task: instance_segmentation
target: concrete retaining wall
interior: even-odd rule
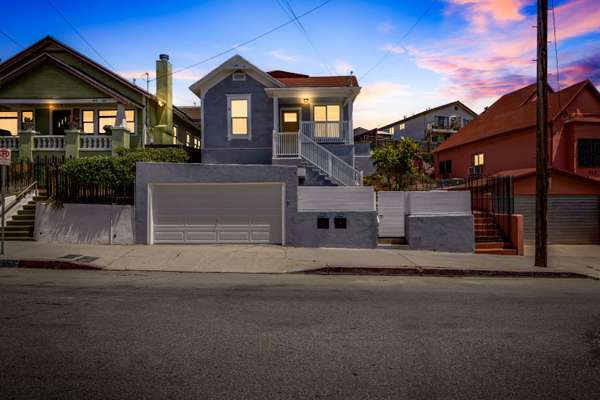
[[[133,224],[134,207],[127,205],[79,204],[64,204],[61,208],[56,208],[44,203],[38,203],[36,207],[35,240],[46,242],[59,242],[93,244],[134,244]]]
[[[416,250],[426,250],[456,252],[473,252],[475,243],[474,232],[474,220],[473,215],[467,214],[462,215],[409,215],[406,219],[406,236],[409,247]]]
[[[367,212],[345,212],[299,212],[292,216],[288,221],[291,225],[290,229],[294,239],[294,246],[305,247],[325,247],[348,248],[375,248],[377,245],[377,214],[375,211]],[[335,223],[335,218],[343,218],[346,222],[346,228],[336,228]],[[328,229],[319,229],[317,224],[319,218],[328,220]]]

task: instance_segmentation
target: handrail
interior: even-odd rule
[[[9,205],[5,206],[4,212],[5,214],[17,204],[24,197],[31,191],[33,190],[37,190],[37,181],[35,181],[29,185],[16,195],[15,194],[15,198]],[[1,212],[0,210],[0,214],[1,216]]]
[[[339,183],[347,186],[362,185],[362,172],[357,170],[353,167],[314,140],[301,133],[299,134],[301,154],[302,158],[303,158],[322,171]],[[313,145],[313,148],[318,149],[317,151],[321,152],[321,157],[326,157],[326,159],[319,160],[310,156],[310,146],[306,146],[302,141],[306,141],[309,145]],[[327,165],[322,165],[321,161],[322,161]]]

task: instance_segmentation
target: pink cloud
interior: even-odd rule
[[[442,96],[454,99],[462,99],[483,105],[487,104],[502,94],[531,83],[535,79],[536,31],[531,26],[536,24],[536,16],[523,16],[520,11],[530,0],[448,0],[455,4],[467,6],[466,15],[475,26],[470,28],[478,29],[478,18],[495,21],[499,25],[492,27],[486,25],[487,31],[474,37],[472,30],[467,29],[456,36],[435,44],[430,48],[422,48],[406,47],[420,67],[436,72],[442,76],[442,84],[439,91]],[[572,0],[556,8],[557,32],[559,43],[588,33],[600,31],[600,8],[597,4],[597,0]],[[600,57],[581,58],[581,51],[566,62],[563,55],[561,66],[564,86],[570,82],[589,78],[598,81]],[[549,69],[553,68],[551,57]]]

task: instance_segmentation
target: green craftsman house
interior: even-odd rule
[[[0,64],[0,148],[11,148],[14,159],[33,159],[46,156],[82,157],[91,155],[112,154],[119,148],[142,148],[146,146],[177,145],[193,148],[200,148],[200,125],[196,117],[200,113],[193,107],[178,108],[172,105],[172,70],[168,55],[162,54],[156,62],[156,95],[151,94],[113,72],[53,38],[48,36]]]

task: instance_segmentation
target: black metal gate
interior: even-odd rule
[[[469,176],[467,179],[467,188],[471,194],[471,208],[474,214],[478,214],[491,219],[495,225],[503,234],[507,238],[511,236],[512,228],[512,216],[514,212],[514,181],[512,176],[495,176],[491,177],[481,176]]]

